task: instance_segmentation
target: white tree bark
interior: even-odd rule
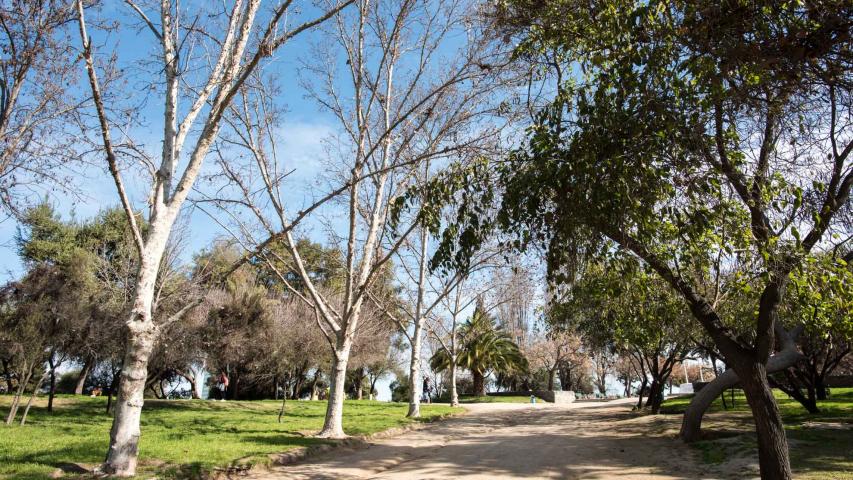
[[[263,258],[291,293],[317,311],[315,320],[335,353],[329,402],[322,436],[342,436],[341,414],[343,397],[342,376],[336,370],[346,364],[349,348],[362,322],[362,307],[393,257],[419,223],[416,218],[392,231],[388,219],[395,200],[416,175],[420,164],[431,158],[446,158],[461,152],[484,137],[497,138],[489,128],[476,129],[475,139],[456,142],[454,130],[474,124],[472,110],[481,91],[466,86],[485,74],[476,55],[482,44],[461,49],[457,59],[444,58],[440,45],[457,41],[451,34],[464,23],[464,9],[454,0],[427,2],[408,0],[393,2],[360,0],[350,16],[339,16],[329,34],[335,38],[323,53],[347,58],[344,67],[323,61],[305,66],[308,73],[321,80],[310,82],[309,95],[340,122],[339,150],[331,161],[343,184],[291,216],[282,199],[283,181],[289,175],[276,158],[275,123],[265,112],[276,110],[274,95],[259,85],[244,94],[248,99],[228,117],[240,147],[251,152],[248,167],[258,175],[243,175],[236,169],[228,172],[229,180],[238,186],[238,199],[209,199],[226,211],[242,205],[258,221],[253,225],[232,216],[238,241],[248,246],[247,256]],[[296,225],[326,202],[346,195],[347,231],[334,233],[340,238],[344,267],[343,288],[338,292],[327,292],[308,272],[293,231]],[[301,288],[294,288],[276,265],[287,264],[300,278]],[[287,259],[269,247],[276,243],[287,248]],[[407,67],[401,77],[395,70],[396,65],[404,60]],[[258,226],[266,231],[263,242],[254,238]],[[409,32],[409,25],[421,26]]]
[[[197,61],[198,71],[211,65],[206,82],[197,93],[189,89],[195,97],[183,121],[178,124],[181,72],[177,60],[181,55],[181,31],[178,27],[181,10],[170,0],[161,0],[160,30],[132,0],[126,0],[127,5],[145,22],[162,47],[162,74],[165,81],[163,146],[159,166],[153,171],[148,232],[145,238],[136,220],[136,213],[124,187],[121,171],[111,137],[111,127],[96,70],[91,42],[88,36],[82,0],[76,0],[82,49],[108,165],[135,241],[140,259],[132,308],[127,323],[127,348],[121,373],[109,448],[103,468],[104,473],[131,477],[136,473],[141,412],[149,359],[160,331],[154,320],[156,286],[164,251],[176,219],[201,170],[205,158],[219,132],[224,113],[241,87],[263,59],[292,37],[330,18],[354,0],[336,5],[317,18],[290,29],[283,36],[279,30],[279,22],[286,14],[291,2],[285,2],[274,9],[266,26],[262,31],[256,32],[255,19],[262,0],[234,0],[222,39],[212,31],[202,34],[202,42],[214,37],[212,44],[220,48],[214,62],[212,58],[194,58],[188,51],[184,62]],[[208,104],[207,114],[176,185],[174,181],[183,145],[198,116]],[[250,40],[257,38],[256,51],[244,57]],[[196,25],[196,31],[204,28]]]
[[[321,438],[328,438],[339,439],[347,437],[342,428],[343,408],[345,396],[345,383],[347,366],[352,345],[351,339],[341,336],[339,344],[334,352],[333,365],[330,377],[329,395],[324,422],[324,426],[317,436]]]
[[[409,408],[407,418],[420,418],[420,400],[422,395],[421,370],[421,355],[422,333],[425,319],[423,310],[424,294],[427,287],[426,282],[428,239],[427,229],[422,227],[420,238],[420,260],[418,272],[418,287],[417,298],[413,317],[414,321],[414,328],[411,340],[411,350],[409,384],[410,389]]]

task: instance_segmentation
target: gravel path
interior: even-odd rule
[[[694,453],[670,434],[671,424],[663,424],[649,416],[635,416],[630,413],[630,399],[605,403],[577,403],[567,406],[515,404],[483,404],[467,405],[467,414],[388,438],[373,441],[368,448],[336,450],[295,465],[274,468],[270,471],[253,473],[249,478],[257,480],[288,479],[452,479],[577,478],[602,479],[679,479],[710,478],[704,468],[698,465]],[[646,436],[651,430],[656,436]]]

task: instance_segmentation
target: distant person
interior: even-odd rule
[[[226,399],[226,394],[229,384],[229,380],[225,372],[221,371],[217,379],[216,389],[218,400],[225,401]]]
[[[431,400],[432,386],[429,377],[425,377],[423,381],[423,395],[425,400],[427,404],[431,404]]]

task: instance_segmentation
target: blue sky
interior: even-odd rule
[[[325,155],[321,142],[338,128],[333,119],[306,96],[300,85],[296,71],[300,60],[305,58],[317,36],[309,34],[297,37],[278,51],[276,56],[265,68],[275,71],[282,94],[281,101],[288,111],[278,136],[279,145],[286,151],[287,164],[293,171],[285,198],[295,210],[309,201],[317,187],[316,182]],[[102,10],[88,12],[87,17],[97,59],[104,59],[115,49],[120,67],[139,70],[139,64],[156,55],[159,45],[149,30],[142,27],[130,9],[122,2],[107,2]],[[115,186],[106,168],[104,156],[93,155],[88,158],[92,165],[69,165],[67,174],[75,179],[76,195],[69,195],[50,187],[45,187],[47,198],[64,218],[86,219],[96,215],[100,210],[118,205]],[[142,96],[137,94],[133,100],[138,106],[139,121],[129,127],[132,138],[155,157],[161,146],[162,96],[155,92]],[[184,208],[190,214],[187,243],[183,256],[188,261],[193,253],[208,246],[216,237],[228,235],[205,214],[192,208],[188,201]],[[12,218],[0,223],[0,274],[4,281],[19,275],[22,271],[14,240],[18,225]],[[137,209],[144,209],[149,180],[128,168],[124,175],[124,182]],[[100,19],[118,19],[123,22],[121,29],[108,33],[94,27]],[[133,90],[140,82],[158,78],[150,75],[128,76],[129,82],[120,88]],[[317,240],[321,230],[312,226],[310,218],[303,232]],[[79,38],[74,29],[69,38],[79,46]],[[149,11],[150,18],[156,18],[156,12]],[[183,100],[184,108],[192,100]],[[265,18],[260,18],[259,24],[264,24]],[[306,11],[304,16],[317,11]]]

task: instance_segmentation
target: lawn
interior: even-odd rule
[[[789,440],[792,466],[797,478],[812,479],[853,479],[853,423],[853,388],[834,388],[828,400],[818,402],[820,413],[810,414],[797,402],[779,390],[774,390]],[[703,460],[708,463],[722,463],[734,457],[753,454],[756,449],[753,426],[750,421],[748,404],[742,392],[736,389],[734,408],[729,401],[729,409],[725,410],[719,397],[712,405],[704,423],[707,431],[716,432],[720,438],[713,438],[694,443],[695,447],[701,451]],[[681,414],[689,403],[691,397],[677,397],[664,402],[661,412],[667,414]],[[727,402],[731,398],[726,391]]]
[[[324,442],[309,436],[322,428],[326,402],[289,401],[282,423],[276,422],[280,401],[241,401],[219,402],[196,400],[159,401],[147,400],[143,411],[140,447],[140,470],[144,478],[156,474],[169,477],[197,476],[214,468],[246,463],[266,463],[270,454]],[[106,451],[111,418],[104,413],[105,398],[61,396],[55,401],[54,412],[50,414],[45,410],[46,401],[40,398],[31,410],[26,427],[0,425],[0,478],[29,479],[49,478],[58,468],[76,464],[91,466],[102,461]],[[344,429],[348,435],[365,435],[412,423],[405,416],[408,405],[368,401],[347,401],[344,411]],[[421,410],[425,421],[457,411],[448,406],[424,405]],[[0,396],[0,411],[5,419],[10,396]]]

